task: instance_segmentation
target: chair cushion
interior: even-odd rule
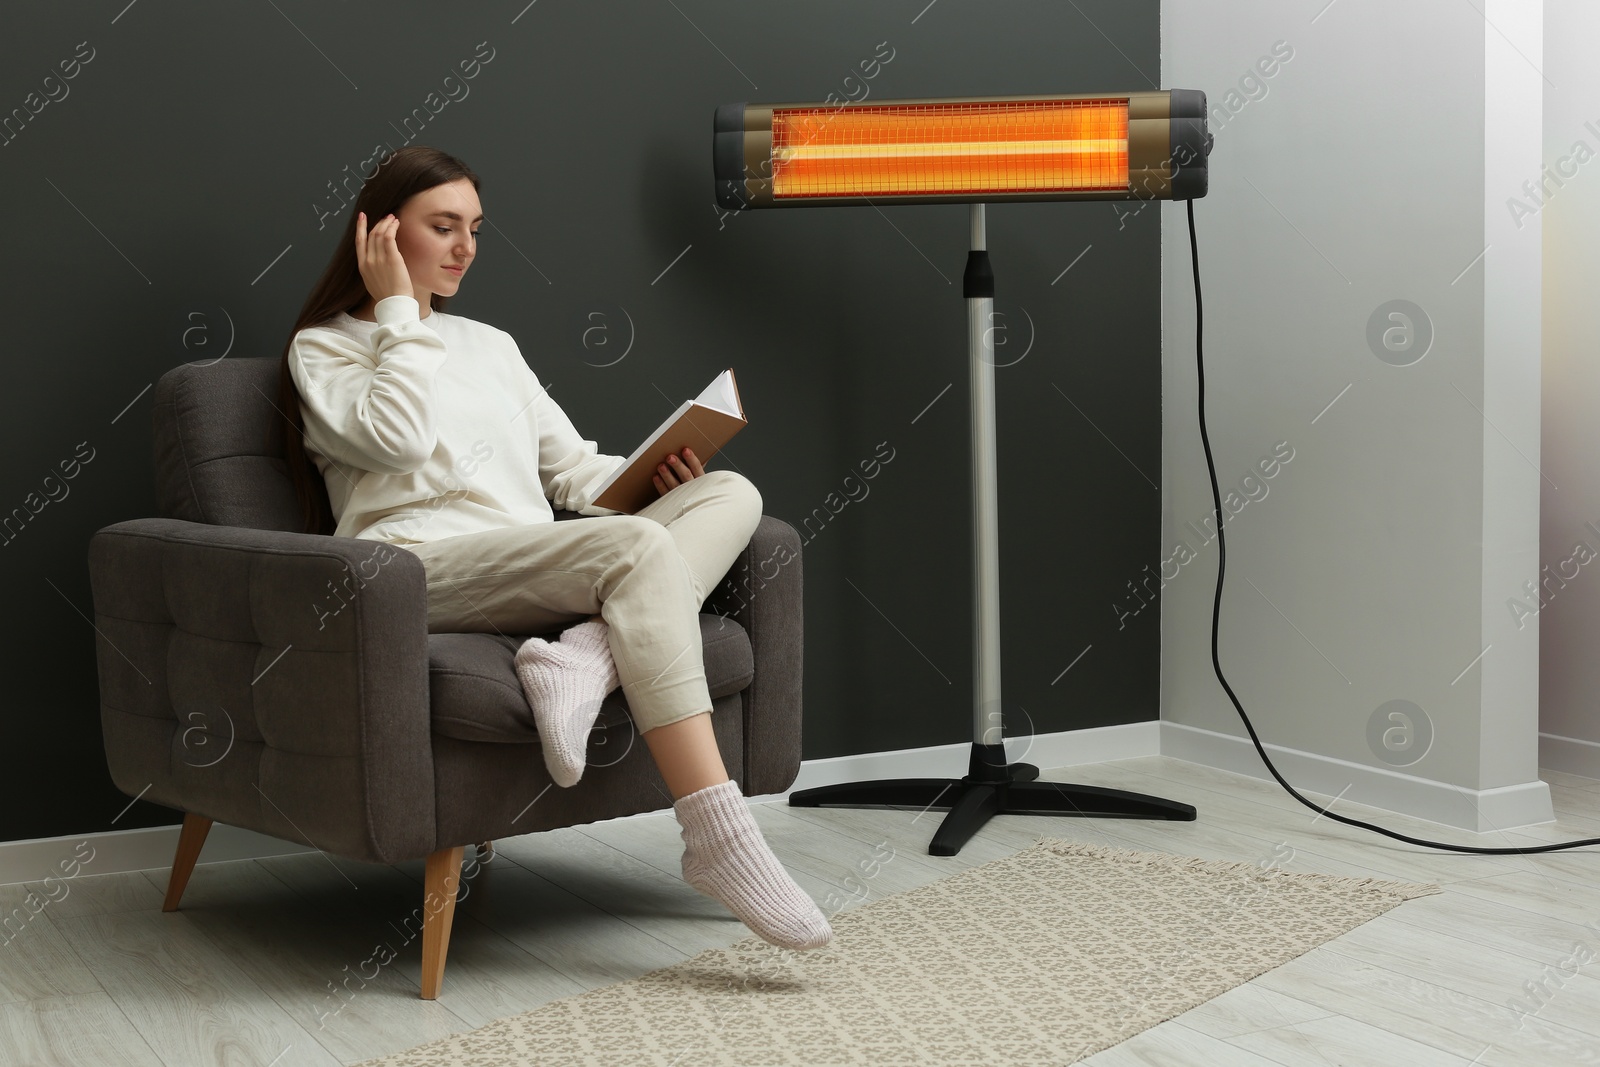
[[[532,713],[514,668],[514,655],[527,636],[483,633],[435,633],[428,636],[432,732],[463,740],[514,743],[534,743],[539,740]],[[703,613],[699,616],[708,686],[713,699],[736,693],[750,685],[754,675],[753,652],[745,629],[726,615]],[[603,702],[597,724],[604,728],[623,723],[630,717],[625,696],[620,686]],[[555,639],[560,631],[538,635]]]

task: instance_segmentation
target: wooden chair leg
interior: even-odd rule
[[[440,991],[455,907],[465,846],[459,845],[434,851],[426,858],[421,984],[421,999],[436,1000]]]
[[[169,912],[177,910],[180,900],[213,822],[210,818],[186,812],[182,826],[162,911]]]
[[[491,840],[480,842],[477,846],[478,858],[478,862],[483,863],[487,863],[493,859],[495,855],[494,842]]]

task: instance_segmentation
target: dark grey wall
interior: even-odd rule
[[[303,0],[250,5],[101,3],[12,5],[0,49],[0,113],[38,111],[6,128],[0,150],[6,284],[0,306],[11,351],[0,514],[25,509],[4,540],[6,706],[0,840],[173,823],[171,810],[125,797],[108,781],[101,742],[85,544],[100,526],[153,513],[149,385],[183,360],[278,354],[300,303],[329,256],[353,193],[332,195],[381,144],[428,143],[460,156],[481,175],[486,225],[472,277],[449,309],[506,328],[584,434],[618,455],[724,367],[735,367],[752,424],[711,466],[736,466],[761,488],[767,509],[806,535],[806,758],[965,741],[970,735],[972,664],[966,322],[961,289],[969,216],[966,205],[768,211],[724,218],[712,201],[710,125],[717,103],[1105,91],[1151,88],[1160,66],[1157,0],[752,4],[718,0],[634,3],[333,4]],[[997,361],[1005,699],[1010,737],[1157,718],[1159,625],[1154,607],[1118,622],[1133,603],[1126,585],[1160,557],[1159,210],[1058,203],[990,206],[987,219],[1004,333]],[[892,448],[893,459],[822,527],[803,518],[846,496],[845,478]],[[76,457],[75,478],[45,481]]]

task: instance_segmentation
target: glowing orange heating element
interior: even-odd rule
[[[772,114],[772,194],[774,199],[816,196],[1010,192],[1069,190],[1114,190],[1128,187],[1128,101],[1124,99],[1041,102],[801,108],[775,108]]]

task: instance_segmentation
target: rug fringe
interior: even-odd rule
[[[1047,850],[1063,855],[1081,856],[1154,866],[1173,867],[1208,873],[1247,874],[1265,879],[1282,878],[1314,878],[1330,886],[1347,889],[1377,892],[1409,899],[1441,893],[1443,888],[1437,884],[1333,875],[1319,872],[1294,872],[1236,860],[1206,860],[1202,858],[1076,842],[1042,836],[1031,848]]]

